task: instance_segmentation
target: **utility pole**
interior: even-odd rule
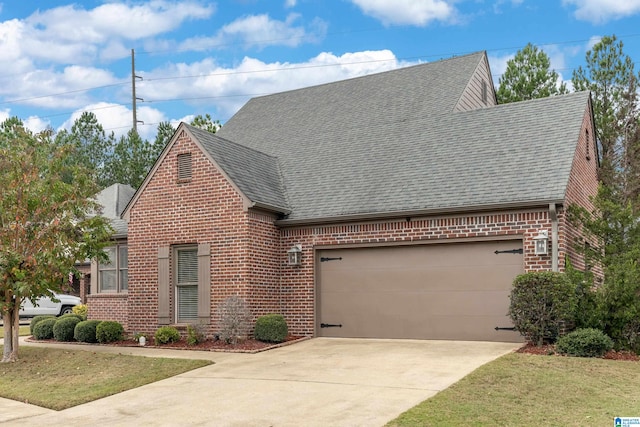
[[[131,49],[131,56],[132,78],[132,102],[133,124],[133,129],[137,132],[137,124],[139,123],[144,124],[144,122],[137,120],[137,100],[143,101],[143,98],[138,98],[136,95],[136,79],[142,80],[142,77],[135,74],[135,53],[134,49]]]

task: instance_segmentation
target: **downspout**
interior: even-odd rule
[[[552,271],[555,272],[559,271],[558,264],[558,256],[559,252],[558,243],[559,240],[558,235],[558,219],[556,207],[556,203],[550,203],[549,206],[549,213],[551,221],[551,233],[552,255]]]

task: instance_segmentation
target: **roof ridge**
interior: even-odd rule
[[[299,88],[286,90],[274,93],[253,97],[250,99],[256,99],[265,98],[273,96],[277,96],[288,93],[292,93],[309,89],[318,88],[343,82],[353,81],[373,76],[384,75],[386,74],[423,66],[438,64],[455,60],[459,60],[468,57],[485,53],[487,51],[481,50],[457,56],[455,55],[448,58],[443,58],[433,61],[424,62],[396,68],[384,71],[375,71],[368,74],[346,78],[342,79]]]

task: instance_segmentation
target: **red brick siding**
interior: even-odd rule
[[[574,204],[584,207],[589,211],[593,211],[593,204],[590,198],[596,195],[598,190],[597,171],[597,153],[595,145],[595,138],[592,121],[592,114],[589,106],[584,116],[576,150],[573,161],[572,169],[567,187],[566,198],[566,206]],[[585,267],[583,258],[574,250],[574,242],[584,240],[577,225],[567,222],[566,227],[567,240],[566,243],[568,248],[569,258],[573,266],[581,270]],[[587,142],[587,131],[589,140]]]
[[[87,295],[88,319],[107,320],[120,322],[123,326],[125,330],[129,330],[128,323],[128,298],[127,294],[124,293],[120,294],[95,294]]]
[[[189,138],[187,134],[183,132],[158,166],[154,174],[130,211],[128,238],[129,252],[129,327],[131,331],[154,333],[158,326],[157,256],[159,247],[189,244],[209,243],[211,247],[211,309],[213,321],[207,328],[208,334],[218,330],[217,308],[224,299],[233,295],[248,298],[249,268],[249,221],[241,196],[225,177],[198,148]],[[177,154],[192,152],[192,179],[188,182],[177,182]],[[174,316],[174,297],[172,289],[171,298],[172,316]],[[170,268],[173,278],[173,264]]]
[[[248,297],[254,318],[261,315],[281,312],[280,301],[280,275],[282,264],[281,254],[286,250],[280,245],[280,232],[274,224],[276,218],[272,215],[251,211],[249,215],[249,233],[250,239],[249,246],[251,267],[249,273],[249,282]]]

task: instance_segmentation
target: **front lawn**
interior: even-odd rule
[[[30,330],[29,325],[21,325],[19,328],[19,335],[22,336],[26,336],[30,335]],[[4,327],[2,326],[0,326],[0,338],[3,338],[4,336]]]
[[[20,346],[19,351],[19,362],[0,364],[0,397],[21,401],[56,410],[64,409],[157,381],[208,365],[213,362],[202,360],[176,359],[139,357],[119,354],[111,354],[86,351],[74,351],[42,347],[28,347]]]
[[[512,353],[481,367],[457,383],[406,412],[388,424],[388,426],[452,426],[456,425],[497,426],[612,426],[614,417],[640,417],[640,362],[535,355]]]

